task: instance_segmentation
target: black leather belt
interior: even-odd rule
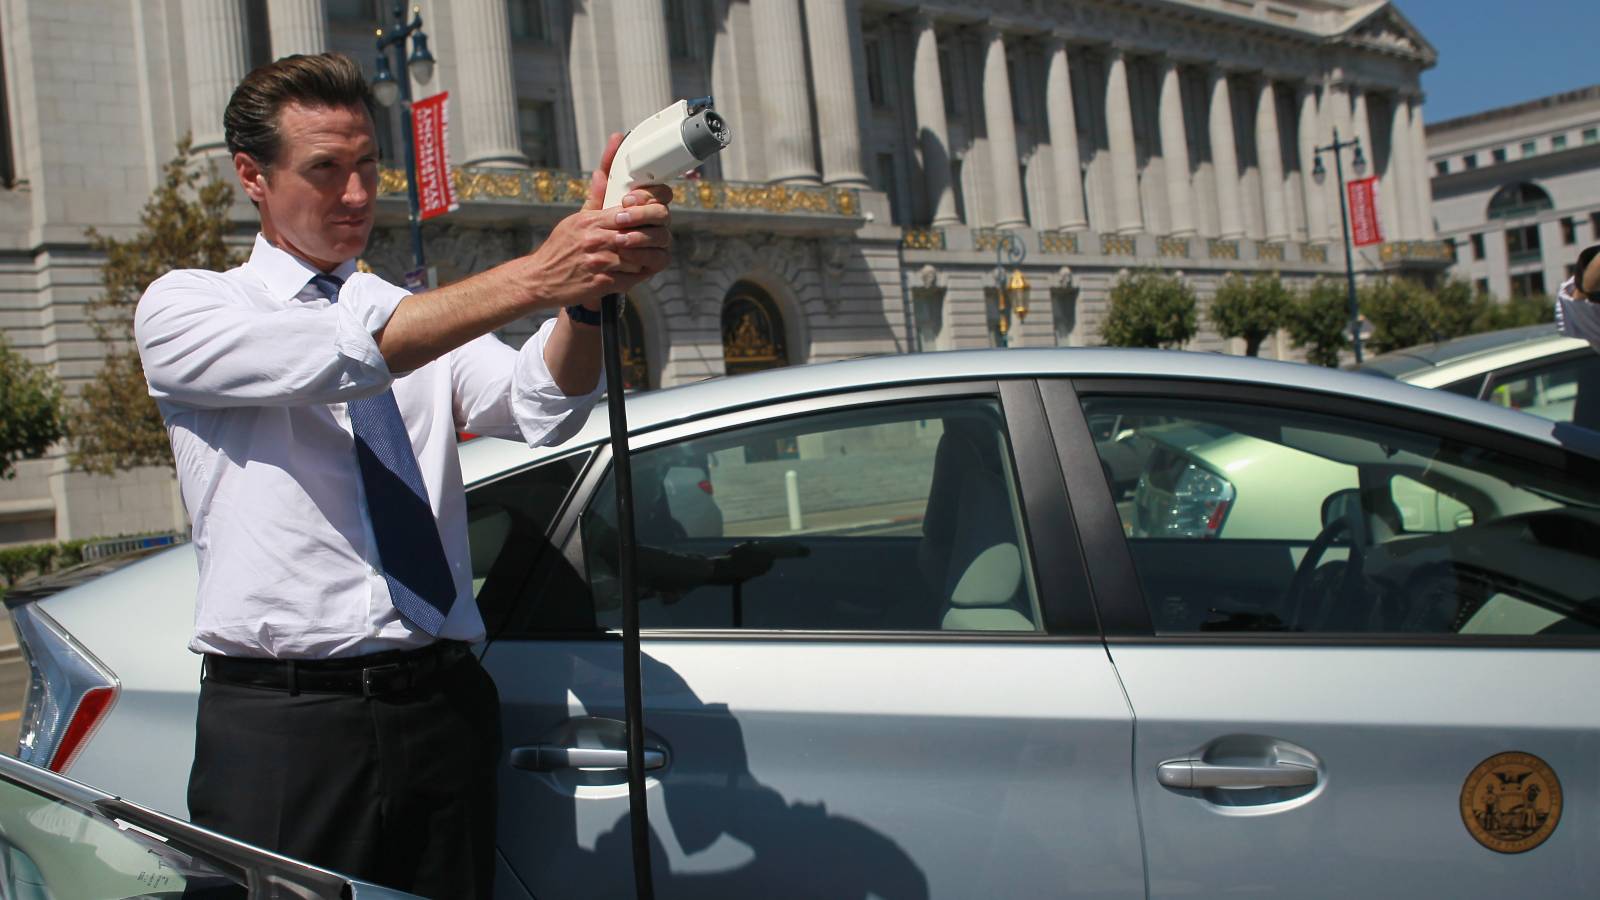
[[[362,656],[321,660],[285,660],[245,658],[205,654],[203,677],[223,683],[298,693],[327,693],[350,694],[372,697],[418,688],[471,654],[468,644],[456,641],[439,641],[424,647],[411,650],[386,651]]]

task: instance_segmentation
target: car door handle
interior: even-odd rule
[[[1213,764],[1200,759],[1179,759],[1162,762],[1158,767],[1158,781],[1165,786],[1178,789],[1201,789],[1210,788],[1232,790],[1304,786],[1316,784],[1318,771],[1314,767],[1285,762],[1266,765]]]
[[[516,768],[533,771],[552,771],[574,768],[599,769],[625,769],[627,765],[627,751],[622,749],[567,747],[545,744],[513,748],[510,755],[510,764]],[[662,749],[646,748],[644,752],[644,769],[657,770],[665,767],[666,755]]]

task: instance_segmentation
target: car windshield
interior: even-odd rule
[[[73,898],[77,900],[121,900],[125,898],[165,897],[246,898],[249,894],[243,881],[170,845],[163,837],[95,809],[59,798],[9,780],[0,780],[0,885],[6,898]]]

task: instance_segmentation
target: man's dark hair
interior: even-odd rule
[[[297,103],[312,107],[363,107],[373,116],[373,94],[357,62],[342,53],[325,53],[314,55],[291,55],[251,71],[234,91],[224,113],[225,138],[230,153],[246,152],[265,168],[277,161],[281,141],[278,125],[279,114],[286,104]]]
[[[1577,288],[1587,294],[1594,294],[1598,290],[1586,289],[1584,285],[1585,275],[1591,263],[1600,251],[1600,243],[1586,248],[1580,252],[1577,260],[1575,282]],[[1600,284],[1591,286],[1596,289],[1600,289]]]

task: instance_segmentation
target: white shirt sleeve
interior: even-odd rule
[[[152,396],[167,402],[196,407],[299,405],[339,402],[380,393],[393,379],[373,337],[386,323],[407,292],[371,274],[353,274],[340,291],[340,302],[326,306],[300,305],[264,310],[219,274],[200,270],[179,270],[160,277],[146,290],[135,311],[135,337]]]
[[[1600,304],[1577,298],[1575,294],[1575,278],[1568,278],[1561,286],[1556,299],[1556,324],[1561,334],[1586,340],[1596,349],[1600,351]]]
[[[524,440],[531,446],[561,443],[580,431],[599,396],[605,392],[605,380],[603,372],[592,392],[569,397],[557,385],[545,361],[544,349],[557,321],[551,318],[517,351],[491,334],[481,336],[448,354],[455,402],[455,417],[458,428],[476,434]]]

